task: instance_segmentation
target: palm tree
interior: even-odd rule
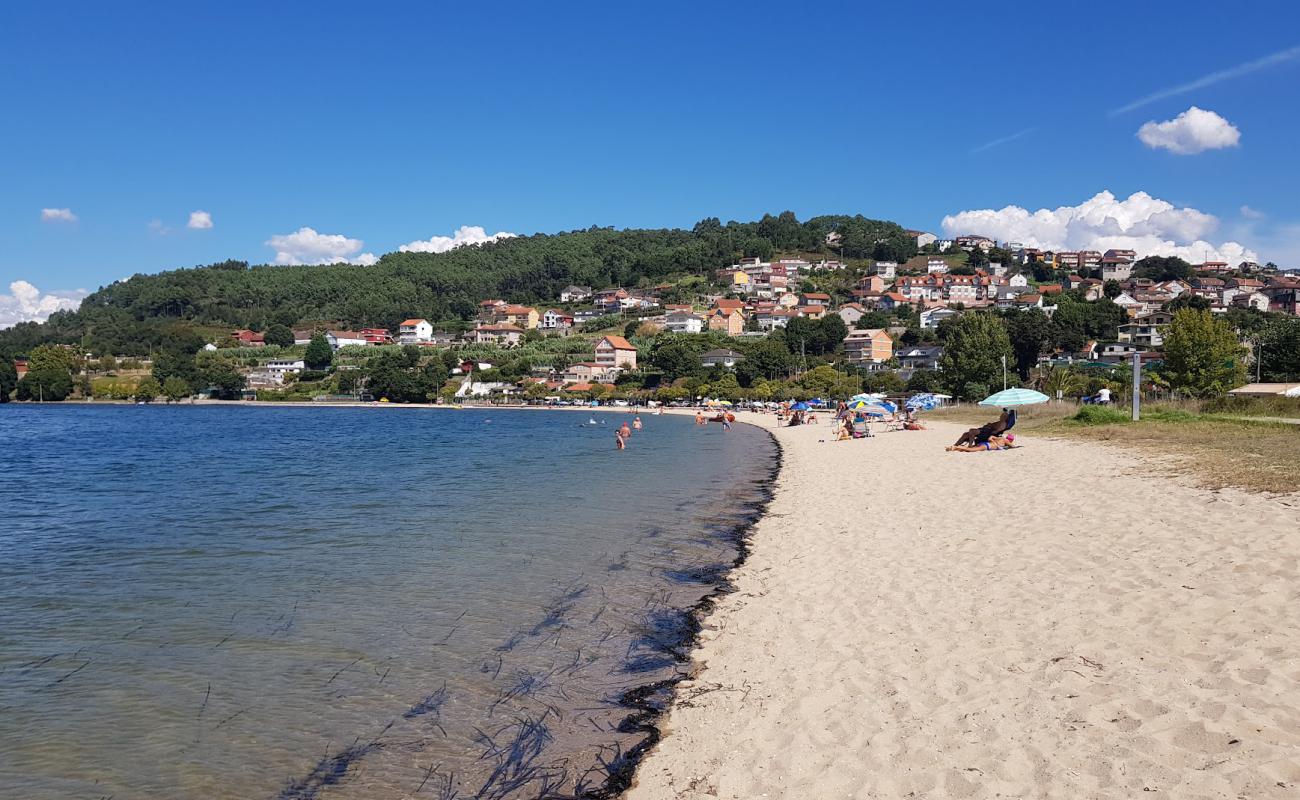
[[[1055,366],[1047,368],[1040,372],[1039,382],[1044,392],[1053,398],[1076,394],[1082,389],[1083,383],[1082,376],[1066,367]]]

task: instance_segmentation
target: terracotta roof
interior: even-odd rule
[[[607,342],[617,350],[635,350],[636,348],[627,341],[624,337],[618,336],[604,336],[600,343]]]
[[[421,323],[425,323],[427,321],[423,319],[408,319],[399,324],[403,327],[412,327],[417,325]]]
[[[522,333],[523,329],[511,324],[497,324],[495,325],[487,325],[479,326],[474,330],[486,332],[517,332]]]

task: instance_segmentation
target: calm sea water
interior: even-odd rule
[[[623,416],[530,411],[217,407],[34,407],[8,405],[0,414],[0,798],[442,798],[571,796],[595,789],[644,736],[619,701],[630,690],[680,675],[686,610],[711,591],[736,554],[735,532],[759,507],[775,453],[767,435],[748,426],[698,428],[687,418],[649,416],[626,452],[614,451],[613,428]],[[664,693],[635,692],[653,706]]]

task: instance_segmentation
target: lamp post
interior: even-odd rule
[[[1003,388],[1004,392],[1007,388],[1007,360],[1005,354],[1001,357],[1003,376]]]

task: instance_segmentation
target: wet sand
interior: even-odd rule
[[[944,453],[960,428],[937,423],[928,431],[886,433],[865,441],[829,442],[829,424],[774,431],[785,453],[772,504],[753,532],[751,557],[732,575],[737,591],[722,598],[705,621],[693,679],[680,685],[660,742],[641,765],[629,800],[680,798],[981,797],[1193,798],[1294,797],[1300,785],[1300,499],[1198,489],[1156,474],[1147,461],[1113,448],[1027,436],[1017,452]],[[771,427],[774,417],[742,414],[740,419]]]

